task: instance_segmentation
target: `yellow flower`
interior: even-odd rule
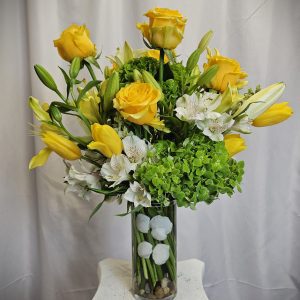
[[[30,170],[43,165],[46,163],[49,156],[52,151],[56,153],[63,158],[67,160],[78,160],[81,156],[81,152],[78,146],[73,142],[62,136],[58,134],[53,131],[45,131],[44,132],[42,128],[41,136],[41,140],[45,143],[46,147],[43,149],[36,155],[32,158],[29,164],[29,168]]]
[[[229,83],[232,88],[235,87],[240,88],[246,85],[248,81],[242,80],[248,76],[241,68],[239,62],[233,59],[227,57],[221,56],[218,50],[215,50],[215,55],[213,55],[209,49],[207,57],[208,61],[203,66],[205,72],[209,68],[214,65],[218,65],[219,68],[216,75],[214,77],[211,82],[211,88],[224,93]]]
[[[89,56],[96,56],[96,47],[90,39],[90,35],[88,30],[85,25],[81,26],[77,25],[78,24],[74,24],[69,27],[63,31],[59,39],[54,40],[54,46],[58,48],[58,52],[63,59],[67,61],[72,61],[76,57],[85,58]]]
[[[283,102],[281,103],[274,104],[255,119],[253,121],[252,125],[256,127],[258,127],[271,126],[279,123],[284,121],[290,117],[293,113],[292,107],[288,106],[288,102]]]
[[[154,58],[158,60],[160,59],[160,51],[156,49],[152,49],[150,50],[149,50],[145,52],[145,56]],[[164,63],[168,63],[169,60],[167,56],[168,55],[164,55]]]
[[[165,8],[155,8],[149,11],[144,15],[149,18],[149,24],[144,23],[137,24],[137,28],[141,31],[144,37],[154,46],[160,48],[171,49],[175,49],[182,40],[185,27],[186,19],[182,16],[180,12],[176,10],[172,10]]]
[[[46,122],[51,120],[51,119],[48,112],[44,109],[45,108],[45,103],[41,105],[40,106],[39,100],[33,97],[30,97],[29,100],[29,105],[33,112],[37,120],[42,121],[46,121]],[[48,107],[49,109],[49,106]]]
[[[228,134],[224,136],[224,140],[225,146],[230,156],[231,157],[236,154],[246,149],[247,147],[243,138],[241,138],[239,134]]]
[[[110,158],[112,155],[116,155],[121,154],[123,147],[122,141],[121,140],[117,133],[113,128],[108,125],[101,125],[97,123],[96,123],[91,126],[92,136],[94,141],[88,144],[88,148],[92,150],[97,150],[105,156]]]
[[[123,88],[118,92],[114,101],[114,106],[120,113],[124,118],[133,123],[140,125],[149,125],[157,128],[157,125],[163,125],[161,121],[160,121],[155,117],[157,113],[157,103],[161,98],[162,95],[160,90],[159,90],[148,83],[135,82],[130,84]]]
[[[80,100],[79,108],[82,113],[91,123],[95,123],[99,122],[100,118],[99,107],[100,99],[97,95],[96,91],[89,91],[91,92],[87,92],[85,96]]]

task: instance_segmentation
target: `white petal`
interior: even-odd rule
[[[157,215],[151,219],[150,224],[151,229],[155,229],[160,228],[164,229],[166,234],[169,234],[172,230],[173,225],[169,218],[164,216]]]
[[[143,233],[148,233],[150,226],[150,218],[147,216],[143,214],[138,214],[136,218],[136,226],[139,231]]]
[[[148,147],[145,141],[134,135],[131,135],[126,137],[122,140],[125,154],[126,154],[130,161],[131,162],[136,163],[140,163],[146,157],[148,149]]]
[[[167,238],[167,234],[165,229],[163,228],[156,228],[151,231],[151,234],[153,238],[159,241],[162,241],[166,239]]]
[[[138,250],[137,248],[138,254],[139,256],[143,258],[149,258],[152,252],[152,248],[153,246],[148,242],[144,242],[146,241],[142,242],[138,245]]]
[[[157,244],[153,250],[152,257],[154,261],[157,265],[161,265],[165,263],[169,258],[169,245],[161,244]]]

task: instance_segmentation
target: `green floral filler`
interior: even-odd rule
[[[168,205],[171,199],[176,199],[178,206],[195,208],[197,203],[203,201],[210,204],[221,194],[233,195],[235,187],[241,192],[240,185],[244,171],[244,162],[235,160],[230,158],[223,142],[214,142],[203,135],[199,134],[186,139],[184,142],[177,145],[169,140],[161,141],[155,144],[153,150],[149,153],[148,158],[136,171],[136,179],[144,185],[156,201],[164,205]]]

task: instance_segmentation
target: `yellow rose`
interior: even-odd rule
[[[243,138],[241,138],[239,134],[228,134],[224,136],[224,140],[225,146],[228,152],[230,157],[246,149],[247,147]]]
[[[149,24],[143,23],[137,24],[137,28],[141,31],[144,37],[155,47],[169,49],[175,49],[182,40],[185,27],[186,19],[182,16],[180,12],[176,10],[172,10],[165,8],[155,8],[149,11],[144,15],[149,18]]]
[[[103,154],[105,156],[110,158],[112,155],[116,155],[121,154],[123,147],[122,141],[121,140],[117,133],[113,128],[108,125],[101,125],[97,123],[96,123],[91,126],[92,136],[94,141],[88,144],[88,148],[92,150],[96,150]]]
[[[216,75],[214,77],[211,82],[211,86],[210,87],[220,92],[224,92],[228,86],[229,83],[231,87],[241,88],[246,85],[248,81],[242,80],[249,75],[243,71],[238,61],[227,57],[221,56],[218,50],[215,50],[215,55],[213,55],[209,49],[207,57],[208,61],[203,66],[205,72],[209,68],[214,65],[218,65],[219,68]]]
[[[96,56],[96,47],[90,39],[90,35],[88,30],[85,25],[81,26],[74,24],[64,30],[59,39],[54,40],[54,46],[58,48],[58,52],[63,59],[67,61],[72,61],[76,57],[85,58],[89,56]]]
[[[124,87],[116,94],[116,98],[114,100],[114,106],[120,113],[124,118],[133,123],[140,125],[148,125],[152,126],[153,124],[157,123],[157,119],[155,118],[157,111],[157,103],[161,97],[161,91],[154,87],[149,83],[145,83],[135,82]]]
[[[288,102],[281,102],[283,103],[278,103],[273,105],[255,119],[253,121],[252,125],[256,127],[258,127],[271,126],[279,123],[284,121],[290,117],[293,113],[292,107],[288,106]]]
[[[155,58],[157,60],[161,59],[160,58],[160,51],[156,49],[153,49],[149,50],[145,52],[145,56]],[[168,63],[169,60],[166,54],[164,56],[164,63]]]

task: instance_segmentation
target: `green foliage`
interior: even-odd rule
[[[149,72],[154,76],[158,73],[159,65],[159,61],[151,57],[139,57],[141,58],[136,58],[131,60],[127,63],[122,66],[119,71],[120,78],[120,82],[123,83],[133,82],[134,81],[133,77],[133,73],[134,69],[136,69],[142,73],[143,69]]]
[[[143,184],[157,202],[167,205],[174,198],[179,206],[195,208],[197,203],[203,201],[209,204],[218,198],[219,194],[226,194],[231,196],[236,188],[240,191],[240,185],[244,172],[244,161],[237,162],[229,156],[225,147],[224,142],[215,142],[201,134],[197,134],[188,138],[183,142],[177,145],[169,140],[159,141],[154,145],[154,149],[150,152],[147,161],[138,167],[135,176],[138,181]]]
[[[168,79],[167,81],[163,82],[162,90],[166,100],[167,100],[167,103],[169,103],[173,106],[174,106],[177,99],[182,96],[180,89],[180,87],[179,82],[173,79]]]

